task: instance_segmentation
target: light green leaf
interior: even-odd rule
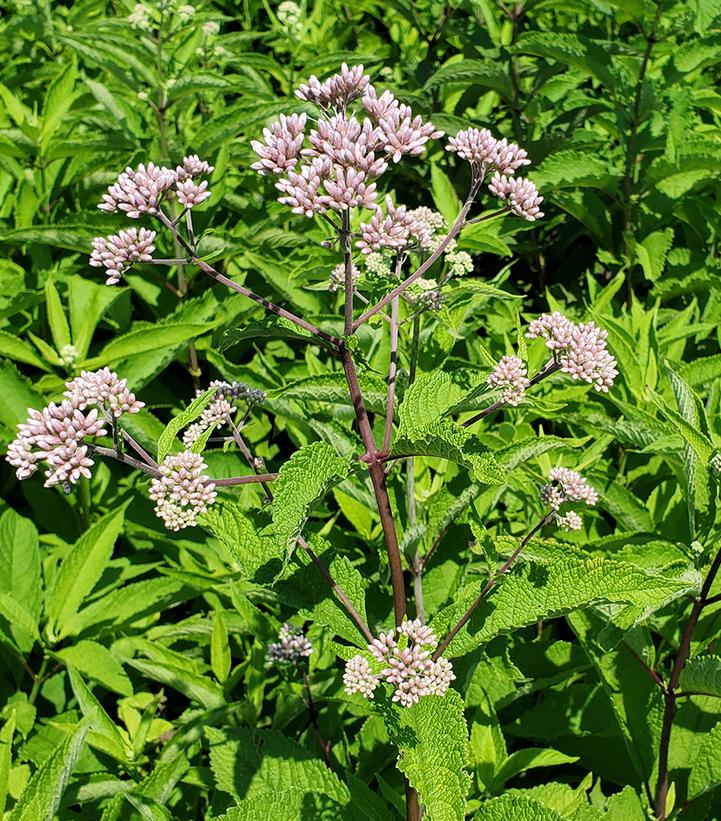
[[[682,671],[680,679],[680,686],[683,691],[721,697],[721,657],[711,655],[709,656],[698,656],[688,660]]]
[[[344,480],[350,472],[351,456],[339,456],[329,444],[322,442],[315,442],[294,453],[288,461],[283,464],[273,488],[275,496],[272,511],[274,533],[282,546],[290,553],[300,533],[311,510],[329,492],[331,488]]]
[[[57,651],[57,656],[67,664],[71,665],[86,677],[93,679],[109,690],[124,696],[132,695],[133,691],[131,683],[122,666],[113,653],[105,647],[97,642],[86,640],[81,640],[75,644]]]
[[[76,96],[73,92],[75,81],[77,77],[77,70],[74,63],[68,62],[65,66],[49,85],[43,103],[40,132],[38,140],[42,151],[57,133],[58,127],[69,110]]]
[[[326,597],[306,615],[312,620],[333,630],[335,634],[344,638],[362,648],[366,648],[368,641],[363,635],[344,609],[339,604],[329,589]],[[332,577],[354,606],[365,623],[367,619],[365,605],[365,593],[368,583],[345,555],[333,558],[329,568]]]
[[[209,678],[169,664],[134,658],[126,662],[145,676],[164,685],[171,687],[208,710],[219,708],[225,704],[222,688]]]
[[[12,744],[16,722],[14,713],[11,713],[10,717],[5,723],[0,731],[0,817],[4,816],[4,811],[6,806],[8,795],[8,786],[10,771],[12,763]]]
[[[13,509],[7,509],[0,518],[0,592],[7,594],[16,602],[21,603],[30,616],[36,626],[42,610],[42,596],[43,590],[40,566],[40,555],[38,533],[33,523],[28,519],[21,517]],[[21,638],[13,628],[13,635],[25,652],[31,648],[23,646]]]
[[[165,428],[158,441],[157,460],[160,464],[172,450],[178,433],[196,420],[202,413],[205,408],[216,394],[215,388],[210,388],[198,397],[183,411],[173,418]]]
[[[563,821],[563,816],[539,803],[528,798],[508,795],[484,801],[481,807],[473,817],[473,821]]]
[[[718,786],[721,782],[721,722],[718,722],[704,737],[695,760],[690,770],[688,785],[688,792],[689,798],[693,798]]]
[[[639,243],[635,243],[635,250],[637,258],[647,279],[653,282],[659,279],[664,269],[666,257],[673,243],[673,229],[669,227],[663,230],[659,230],[652,233]]]
[[[89,744],[123,763],[128,761],[132,756],[132,748],[125,732],[118,728],[71,664],[67,664],[67,669],[72,689],[83,714],[89,722],[90,728],[87,738]]]
[[[45,289],[46,307],[48,320],[54,345],[57,351],[60,352],[62,348],[71,344],[70,330],[58,292],[51,278],[46,281]]]
[[[448,225],[452,225],[456,218],[460,209],[460,202],[451,182],[445,173],[434,163],[431,167],[431,191],[435,206],[445,219]]]
[[[122,288],[114,288],[88,280],[80,276],[74,276],[69,279],[68,286],[68,297],[70,321],[73,343],[78,352],[79,359],[86,358],[93,334],[100,320],[108,309],[123,293]]]
[[[451,689],[442,697],[426,696],[410,708],[402,708],[386,704],[383,716],[391,741],[399,747],[398,769],[405,774],[411,784],[418,792],[421,804],[425,806],[432,821],[463,821],[465,817],[466,797],[470,784],[470,778],[466,770],[469,756],[468,735],[462,699],[455,690]]]
[[[494,792],[499,790],[508,780],[529,769],[541,767],[555,766],[575,762],[579,758],[575,756],[569,756],[554,749],[529,747],[518,750],[510,754],[495,775],[489,790]]]
[[[131,331],[114,339],[103,348],[98,355],[85,363],[85,367],[89,369],[105,366],[111,363],[115,363],[123,359],[141,354],[166,348],[172,348],[182,343],[190,343],[193,339],[214,327],[209,323],[201,324],[179,323],[166,322],[150,327],[143,328]]]
[[[0,356],[27,364],[31,365],[45,371],[50,370],[47,366],[37,355],[31,345],[24,340],[4,330],[0,330]]]
[[[62,562],[48,591],[46,605],[50,622],[49,632],[56,635],[56,639],[69,635],[69,619],[76,614],[84,598],[91,592],[103,573],[112,554],[115,543],[122,528],[126,505],[107,514],[92,526],[75,544]]]
[[[10,815],[9,821],[52,821],[60,805],[63,794],[82,750],[89,728],[88,722],[83,721],[68,734],[64,741],[56,746],[31,778]]]
[[[231,666],[231,656],[228,638],[228,632],[223,613],[216,610],[213,614],[211,640],[211,668],[217,680],[222,683],[227,679]]]
[[[22,605],[6,593],[0,591],[0,615],[8,621],[12,628],[14,635],[18,629],[25,632],[29,638],[27,639],[21,634],[21,641],[18,642],[18,647],[30,649],[34,640],[39,641],[40,637],[37,626],[37,619]]]
[[[446,653],[450,657],[464,655],[496,636],[547,618],[552,618],[595,603],[612,602],[627,603],[651,612],[681,595],[697,588],[698,579],[686,580],[650,575],[631,563],[595,558],[568,558],[545,562],[527,561],[501,580],[476,610],[467,623],[455,636]],[[445,635],[472,603],[483,585],[479,582],[458,595],[456,601],[437,615],[431,625],[438,636]]]

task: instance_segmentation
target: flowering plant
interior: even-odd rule
[[[644,309],[631,293],[628,311],[610,308],[625,271],[603,288],[590,277],[587,300],[552,289],[519,303],[529,271],[488,273],[495,254],[509,255],[515,242],[544,269],[543,248],[559,229],[559,207],[574,210],[563,172],[540,160],[547,149],[501,119],[435,104],[439,95],[400,92],[397,73],[323,63],[303,83],[258,52],[241,80],[229,55],[246,34],[223,35],[209,10],[166,1],[127,8],[138,42],[157,52],[159,81],[137,95],[158,123],[159,141],[98,172],[86,183],[101,189],[81,275],[66,276],[62,263],[46,280],[43,305],[55,351],[30,327],[31,348],[5,342],[12,356],[44,373],[36,387],[20,382],[7,454],[14,494],[51,524],[40,538],[29,521],[8,510],[0,520],[0,554],[9,582],[0,581],[0,629],[9,670],[30,692],[8,703],[0,736],[0,787],[9,760],[13,819],[56,812],[90,817],[137,817],[280,818],[534,818],[667,816],[681,802],[713,792],[713,733],[704,745],[687,745],[686,725],[709,726],[717,672],[712,643],[718,560],[713,553],[718,437],[699,398],[702,370],[676,366],[685,339],[708,332],[708,317]],[[177,113],[187,89],[258,88],[266,71],[288,96],[182,131],[199,113]],[[279,4],[274,47],[292,49],[307,23],[305,5]],[[218,148],[237,116],[247,116],[246,138]],[[24,736],[35,705],[60,717]],[[225,64],[229,74],[210,77],[186,67]],[[25,784],[41,748],[54,751]],[[549,766],[561,781],[539,783]],[[91,52],[83,34],[66,34]]]

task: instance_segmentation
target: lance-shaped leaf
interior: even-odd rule
[[[216,393],[215,388],[210,388],[191,402],[187,408],[172,419],[159,438],[157,456],[158,462],[162,462],[172,450],[178,433],[196,420],[202,413]]]

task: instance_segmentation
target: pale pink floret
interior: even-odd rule
[[[205,180],[197,184],[191,177],[178,183],[176,187],[176,192],[178,200],[184,207],[191,208],[200,204],[211,196],[211,192],[207,190],[208,182]]]
[[[143,228],[137,229],[133,227],[119,231],[117,235],[112,235],[105,237],[96,237],[92,243],[92,251],[89,262],[91,266],[105,268],[107,285],[115,285],[120,281],[121,277],[134,263],[151,262],[156,232]]]
[[[65,398],[82,410],[86,407],[96,405],[105,413],[117,418],[126,413],[137,413],[144,407],[144,403],[137,400],[135,396],[127,387],[127,380],[119,378],[117,374],[106,367],[95,372],[87,371],[82,371],[80,376],[66,383]]]
[[[264,141],[251,140],[251,146],[260,159],[250,167],[262,175],[275,174],[282,174],[295,167],[305,138],[304,132],[307,116],[303,113],[290,115],[281,114],[278,121],[263,130]]]
[[[182,165],[176,167],[176,177],[179,182],[202,175],[210,175],[214,169],[207,161],[201,160],[197,154],[184,157]]]
[[[357,243],[358,248],[365,254],[376,252],[383,248],[394,249],[401,249],[411,244],[414,239],[420,247],[429,247],[432,237],[432,230],[427,222],[417,217],[403,205],[395,205],[388,195],[385,200],[386,210],[385,218],[381,209],[377,208],[376,212],[367,223],[361,223],[359,227],[361,238]]]
[[[312,654],[312,644],[303,633],[302,629],[290,623],[284,623],[279,630],[278,641],[268,645],[266,656],[266,665],[272,665],[285,666],[298,664]]]
[[[567,468],[558,467],[551,470],[549,474],[549,481],[557,484],[561,491],[565,501],[574,501],[586,503],[590,506],[594,506],[598,499],[598,495],[594,488],[578,473]]]
[[[583,524],[582,520],[578,513],[574,511],[569,511],[563,515],[556,515],[556,522],[560,529],[566,532],[573,532],[578,531],[582,528]]]
[[[302,84],[295,93],[300,99],[316,104],[324,108],[330,107],[342,110],[350,103],[362,96],[370,81],[370,76],[362,74],[364,69],[362,65],[356,65],[350,68],[343,62],[340,73],[334,75],[322,82],[313,74],[306,84]]]
[[[527,377],[527,368],[525,364],[518,356],[504,356],[488,377],[487,382],[490,387],[503,389],[500,396],[500,401],[516,407],[521,402],[530,383]]]
[[[376,195],[376,183],[368,183],[365,172],[351,168],[337,168],[334,179],[326,179],[323,184],[326,193],[319,198],[322,205],[333,210],[342,211],[353,207],[372,208]]]
[[[145,214],[157,214],[165,192],[175,184],[177,177],[175,170],[157,166],[151,162],[146,166],[142,163],[135,169],[129,167],[119,175],[116,182],[107,189],[98,208],[107,212],[125,211],[130,218],[138,218]]]
[[[360,655],[356,655],[346,663],[343,679],[345,691],[349,694],[358,693],[367,699],[373,698],[374,692],[379,683],[379,678],[373,674],[369,663],[366,658]]]
[[[422,153],[427,142],[431,139],[437,139],[443,136],[443,132],[439,130],[430,122],[426,122],[418,115],[414,116],[409,106],[402,104],[395,108],[391,108],[379,121],[380,142],[386,152],[394,163],[398,163],[403,155],[417,156]]]
[[[573,379],[580,379],[594,385],[595,389],[600,392],[608,392],[618,374],[615,358],[608,351],[606,345],[607,332],[597,327],[593,322],[576,324],[571,333],[571,339],[567,350],[560,360],[561,370],[571,375]]]
[[[543,314],[529,324],[526,336],[530,338],[543,338],[546,342],[546,347],[553,351],[561,351],[568,347],[571,341],[574,324],[566,317],[556,310],[551,314]]]
[[[543,200],[535,186],[530,180],[508,176],[495,172],[489,184],[489,190],[506,203],[511,212],[529,221],[534,221],[544,216],[539,207]]]

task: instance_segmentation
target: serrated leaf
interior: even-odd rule
[[[563,821],[563,816],[540,803],[528,798],[508,795],[490,799],[482,803],[480,808],[473,817],[473,821]]]
[[[71,665],[86,677],[93,679],[109,690],[124,696],[132,695],[133,691],[131,683],[122,666],[113,653],[105,647],[97,642],[86,640],[81,640],[75,644],[61,649],[57,651],[57,656],[67,664]]]
[[[686,692],[704,694],[721,698],[721,656],[698,656],[688,660],[681,673],[680,684],[681,689]]]
[[[204,410],[216,393],[215,388],[210,388],[195,399],[187,408],[172,419],[165,428],[158,441],[157,460],[160,464],[171,453],[178,433],[199,418]]]
[[[570,756],[553,749],[528,747],[511,753],[502,764],[495,776],[489,788],[493,792],[498,791],[508,780],[529,769],[561,765],[578,761],[578,756]]]
[[[89,728],[88,723],[84,721],[75,727],[67,736],[64,741],[53,750],[31,778],[10,815],[9,821],[52,821],[59,806],[70,777],[82,750]]]
[[[38,357],[31,345],[24,340],[4,330],[0,330],[0,357],[6,357],[9,359],[31,365],[41,370],[45,371],[49,370],[48,366]]]
[[[443,697],[427,696],[409,708],[400,708],[393,705],[384,705],[383,716],[391,741],[399,747],[398,769],[405,774],[411,784],[418,792],[420,801],[434,821],[463,821],[465,817],[466,797],[470,784],[470,778],[466,770],[469,756],[468,735],[462,698],[451,688]]]
[[[126,358],[166,348],[172,348],[182,343],[190,344],[193,339],[213,328],[212,323],[196,324],[173,322],[166,321],[151,327],[134,330],[115,338],[110,342],[94,357],[85,363],[85,368],[95,368],[118,362]]]
[[[12,760],[12,744],[16,723],[15,714],[13,712],[5,723],[0,731],[0,818],[4,815],[8,794],[8,785]]]
[[[344,480],[350,472],[351,456],[339,456],[331,446],[324,442],[316,442],[295,452],[288,461],[284,463],[274,484],[274,500],[272,510],[273,527],[276,536],[286,551],[290,553],[298,537],[313,506],[323,499],[330,489]]]
[[[663,273],[666,257],[673,243],[673,228],[665,228],[651,233],[640,242],[634,244],[636,255],[647,279],[655,283]]]
[[[721,784],[721,722],[715,725],[704,737],[690,771],[688,783],[688,792],[689,798],[693,798]]]
[[[366,648],[368,641],[363,635],[344,609],[338,603],[328,588],[328,595],[306,615],[315,622],[330,628],[335,634],[344,638],[362,648]],[[333,578],[354,606],[365,623],[367,619],[365,605],[365,592],[368,584],[359,571],[354,567],[346,556],[339,556],[334,558],[330,565],[329,570]]]
[[[62,562],[47,593],[46,605],[50,624],[49,631],[60,638],[68,635],[69,620],[76,614],[83,600],[93,589],[100,578],[112,554],[115,543],[122,528],[126,504],[119,509],[111,511],[92,526],[75,544]]]
[[[547,562],[527,561],[501,580],[476,610],[467,623],[455,636],[445,654],[450,657],[464,655],[494,637],[547,618],[552,618],[595,603],[625,603],[653,611],[679,596],[697,588],[698,579],[687,580],[671,579],[648,574],[634,564],[597,558],[579,559],[571,557]],[[480,582],[457,597],[456,602],[440,612],[431,625],[438,636],[445,635],[469,607],[482,586]]]
[[[12,597],[6,593],[0,591],[0,616],[7,620],[13,629],[13,634],[18,630],[25,632],[28,638],[20,634],[19,647],[28,650],[32,647],[32,643],[41,639],[38,631],[36,618],[21,604]]]

